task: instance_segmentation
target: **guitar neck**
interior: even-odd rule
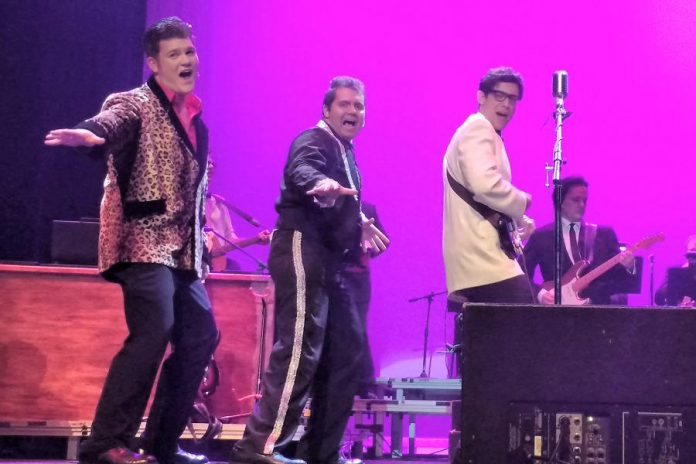
[[[574,285],[574,289],[579,292],[586,288],[592,282],[619,263],[622,257],[622,253],[619,253],[578,279]],[[664,233],[659,233],[640,241],[632,246],[628,247],[626,251],[632,254],[641,249],[647,249],[656,243],[664,240]]]
[[[244,248],[255,244],[260,241],[257,236],[253,236],[242,240],[238,240],[232,244],[230,243],[224,242],[218,252],[214,253],[214,257],[222,256],[233,250],[240,248]]]
[[[578,279],[574,285],[575,289],[579,292],[587,287],[595,280],[611,269],[621,261],[622,253],[620,252],[583,276]],[[627,251],[633,253],[641,247],[637,245],[628,248]]]
[[[621,252],[610,259],[606,261],[577,280],[574,286],[577,292],[579,292],[584,289],[588,286],[595,280],[615,266],[617,264],[618,264],[621,258]]]

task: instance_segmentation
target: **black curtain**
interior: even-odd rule
[[[49,262],[50,257],[51,221],[55,219],[78,219],[82,217],[97,217],[106,161],[100,157],[91,157],[72,149],[43,146],[44,135],[51,129],[70,127],[98,112],[103,101],[109,93],[130,89],[142,83],[143,57],[141,42],[146,20],[146,0],[72,0],[68,1],[2,0],[0,4],[0,86],[3,96],[0,108],[0,260]]]

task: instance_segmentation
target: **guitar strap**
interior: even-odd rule
[[[481,216],[492,224],[494,228],[497,228],[497,221],[500,217],[500,213],[481,203],[474,200],[472,193],[461,184],[455,180],[448,170],[446,171],[448,182],[453,191],[465,202],[481,215]]]
[[[584,243],[583,244],[583,255],[584,259],[591,263],[593,262],[594,258],[594,245],[597,233],[597,224],[583,223],[581,231],[581,239]]]

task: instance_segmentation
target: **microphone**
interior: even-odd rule
[[[568,94],[568,75],[566,71],[561,70],[554,72],[553,77],[553,87],[552,89],[553,97],[557,99],[563,99],[567,98]]]

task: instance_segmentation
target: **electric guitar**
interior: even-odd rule
[[[590,298],[580,298],[579,294],[591,284],[595,280],[611,269],[620,262],[623,253],[619,253],[581,277],[580,274],[590,263],[585,260],[581,260],[575,263],[561,278],[561,303],[564,305],[586,305],[590,303]],[[663,232],[647,237],[626,249],[632,253],[636,252],[637,250],[649,248],[656,243],[663,241],[665,238]],[[542,284],[542,288],[549,291],[554,289],[554,281],[547,281]]]
[[[497,213],[486,219],[493,225],[498,234],[501,248],[506,255],[511,259],[515,260],[523,254],[523,246],[515,224],[513,220],[507,216]]]
[[[238,248],[243,248],[257,244],[268,243],[268,238],[270,235],[270,231],[264,231],[259,234],[248,238],[235,241],[234,245],[224,242],[215,253],[211,253],[210,272],[220,272],[225,270],[227,266],[227,259],[226,254],[229,252]],[[220,240],[215,237],[210,240]]]

